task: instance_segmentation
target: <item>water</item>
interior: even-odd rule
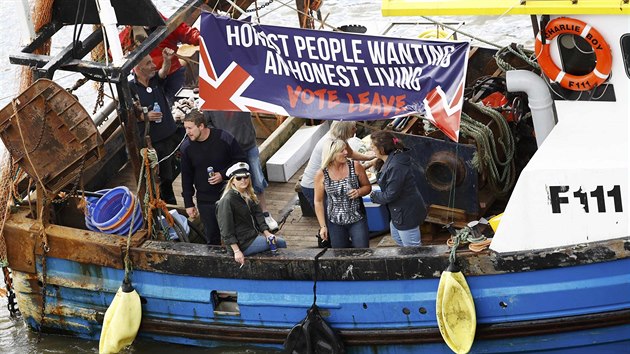
[[[98,342],[60,336],[43,335],[41,342],[37,342],[37,334],[29,330],[20,319],[11,319],[8,314],[6,297],[0,297],[0,353],[9,354],[42,353],[98,353]],[[382,18],[380,11],[381,0],[326,0],[322,8],[322,15],[330,25],[337,26],[357,24],[366,26],[370,34],[381,34],[391,21],[406,23],[391,30],[388,35],[404,37],[414,37],[431,26],[415,24],[428,22],[421,18]],[[21,0],[0,0],[0,9],[0,66],[0,108],[5,106],[17,94],[19,67],[9,63],[9,54],[19,52],[21,45],[21,29],[16,12],[21,6]],[[501,46],[516,42],[532,48],[533,40],[528,17],[524,16],[506,16],[501,18],[485,17],[433,18],[445,22],[464,22],[464,31]],[[245,347],[231,348],[222,348],[213,350],[137,340],[126,353],[170,353],[184,351],[191,354],[200,353],[265,353],[270,351]],[[291,8],[296,2],[292,0],[276,0],[261,11],[261,23],[297,27],[297,16]],[[88,111],[92,111],[96,95],[92,85],[86,84],[76,93]],[[53,38],[52,55],[71,42],[73,28],[66,28]],[[154,2],[159,10],[169,17],[184,1],[178,0],[159,0]],[[82,75],[59,71],[53,78],[65,87],[71,86]],[[81,37],[85,39],[92,26],[85,26]],[[459,39],[468,40],[460,35]],[[258,1],[261,5],[267,1]],[[4,283],[0,273],[0,282]]]

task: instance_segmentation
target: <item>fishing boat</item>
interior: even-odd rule
[[[515,184],[503,193],[507,201],[488,251],[475,252],[456,247],[477,233],[489,233],[478,223],[453,233],[454,246],[428,242],[417,248],[385,247],[354,249],[289,248],[250,257],[242,268],[220,247],[153,239],[145,228],[128,237],[87,230],[84,211],[76,206],[84,198],[72,195],[52,205],[44,190],[61,191],[85,172],[101,178],[113,145],[122,145],[112,132],[100,133],[83,119],[86,115],[49,81],[39,81],[0,112],[2,139],[26,172],[38,181],[37,197],[29,204],[12,208],[5,222],[3,233],[17,303],[26,323],[35,330],[99,340],[106,312],[123,280],[130,277],[141,301],[142,315],[138,336],[145,339],[207,347],[245,343],[271,349],[281,349],[293,327],[301,321],[313,304],[350,353],[412,353],[625,352],[630,346],[630,233],[627,212],[629,178],[628,107],[623,98],[628,96],[629,3],[616,1],[435,1],[383,0],[382,11],[387,16],[530,14],[536,43],[534,56],[541,69],[506,71],[507,91],[526,92],[537,148],[520,172]],[[35,65],[44,73],[60,68],[102,75],[117,86],[123,122],[133,117],[124,74],[199,2],[189,1],[120,66],[87,64],[63,55],[51,58],[33,54],[12,55],[13,63]],[[461,158],[466,176],[475,151],[463,153],[469,146],[443,139],[458,132],[453,129],[440,138],[401,136],[413,147],[459,152],[434,166],[448,174],[446,187],[438,172],[432,182],[447,194],[454,193]],[[67,149],[58,162],[66,168],[60,172],[37,148],[40,131],[19,126],[25,116],[42,117],[43,111],[62,136],[46,148],[57,151]],[[460,227],[490,213],[488,198],[468,193],[469,199],[446,204],[452,210],[460,210]],[[199,81],[213,79],[207,65]],[[482,189],[475,173],[471,189]],[[97,33],[85,45],[102,39]],[[134,165],[139,171],[142,163],[137,156]],[[261,110],[273,111],[270,102]],[[336,352],[331,345],[321,352]]]

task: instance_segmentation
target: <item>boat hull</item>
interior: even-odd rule
[[[566,249],[507,255],[464,252],[458,257],[474,298],[477,315],[477,332],[472,352],[501,352],[607,350],[627,349],[630,341],[630,239],[619,239],[604,243],[581,245]],[[134,266],[132,280],[142,300],[143,317],[139,335],[154,340],[207,347],[244,344],[280,348],[291,327],[303,319],[313,300],[313,273],[317,249],[283,250],[276,256],[265,254],[249,257],[245,267],[239,268],[222,249],[201,245],[147,241],[136,235],[132,255]],[[341,336],[352,353],[451,352],[440,336],[435,315],[436,296],[440,274],[448,264],[448,248],[441,246],[412,249],[329,250],[319,261],[319,280],[317,284],[317,303],[325,319]],[[46,229],[51,247],[43,267],[41,251],[35,246],[28,252],[10,252],[15,258],[14,281],[19,305],[27,324],[45,332],[68,334],[94,340],[99,338],[103,316],[123,278],[122,253],[125,238],[84,231],[52,225]],[[9,250],[35,244],[36,233],[27,231],[33,226],[25,218],[23,223],[9,223],[7,235]],[[46,293],[43,321],[41,315],[42,293]],[[80,247],[75,243],[78,238],[84,238]]]

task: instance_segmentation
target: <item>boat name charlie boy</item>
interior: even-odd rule
[[[587,214],[592,210],[589,207],[589,199],[596,204],[597,212],[604,213],[607,211],[606,206],[606,199],[611,200],[614,206],[614,213],[623,212],[621,193],[621,189],[620,185],[615,185],[609,190],[605,191],[604,186],[597,186],[593,191],[584,191],[581,186],[572,192],[570,190],[569,186],[564,185],[562,186],[549,186],[548,191],[549,199],[553,213],[562,213],[561,206],[563,204],[569,204],[569,198],[572,197],[580,203]]]

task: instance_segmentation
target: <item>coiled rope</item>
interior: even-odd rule
[[[518,70],[516,68],[504,60],[503,57],[509,52],[510,52],[521,59],[533,68],[536,69],[541,69],[537,62],[535,54],[533,51],[525,49],[524,46],[519,44],[515,46],[509,45],[502,48],[497,52],[494,56],[497,66],[505,72],[512,70]]]
[[[151,231],[153,228],[153,210],[156,209],[160,210],[168,223],[168,225],[172,227],[174,223],[174,220],[172,216],[168,211],[166,202],[161,199],[159,186],[156,182],[152,172],[159,164],[157,152],[153,149],[143,148],[141,152],[144,162],[140,175],[142,177],[142,170],[144,170],[146,174],[146,190],[144,198],[144,204],[146,208],[147,221],[148,223],[147,229]]]
[[[491,118],[496,124],[500,133],[499,139],[495,139],[492,130],[487,126],[475,120],[462,111],[461,129],[462,135],[470,137],[475,140],[477,146],[477,150],[472,162],[478,171],[487,171],[490,184],[499,194],[506,194],[513,186],[516,180],[514,160],[515,147],[513,135],[507,123],[502,115],[495,110],[480,104],[471,104],[475,109]],[[505,153],[505,159],[501,160],[497,151],[496,141],[500,145]]]
[[[474,252],[479,252],[487,248],[491,244],[491,239],[486,238],[484,235],[475,236],[475,234],[470,227],[466,226],[456,232],[456,235],[452,235],[450,239],[446,243],[450,248],[449,261],[453,264],[456,259],[456,253],[459,246],[468,243],[468,249]]]

